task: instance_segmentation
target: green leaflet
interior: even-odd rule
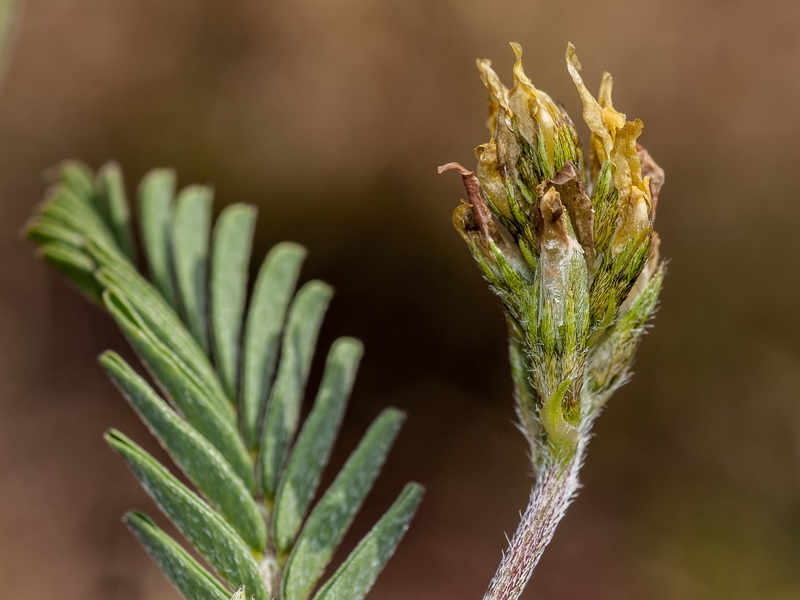
[[[58,181],[67,187],[87,204],[92,205],[95,193],[93,175],[90,169],[84,164],[78,161],[64,161],[58,168]]]
[[[48,217],[39,217],[29,224],[26,232],[28,239],[40,245],[46,244],[50,242],[56,242],[65,244],[72,247],[74,251],[78,252],[88,260],[92,260],[80,249],[83,243],[84,237],[73,230],[68,228],[58,221]]]
[[[183,363],[157,340],[144,324],[130,301],[113,288],[108,288],[104,294],[104,301],[107,309],[142,359],[168,394],[172,401],[199,433],[218,449],[249,489],[255,490],[253,464],[234,425],[210,399]]]
[[[241,409],[242,429],[249,447],[254,448],[258,445],[259,427],[264,417],[268,389],[273,376],[279,350],[280,334],[283,328],[286,312],[296,285],[302,261],[307,253],[303,247],[292,243],[278,243],[268,254],[262,264],[254,288],[248,312],[243,347],[243,367],[241,397]]]
[[[135,304],[140,315],[160,341],[187,365],[201,380],[204,388],[221,408],[226,410],[233,419],[234,410],[226,396],[219,379],[208,358],[180,320],[178,316],[159,294],[135,269],[130,263],[113,248],[89,239],[86,249],[91,258],[104,268],[96,276],[99,282],[106,287],[115,287],[124,291],[125,295]]]
[[[126,514],[125,522],[143,546],[173,584],[187,600],[229,600],[229,592],[203,567],[148,517],[143,513],[133,511]]]
[[[301,402],[309,372],[316,342],[322,320],[332,295],[332,288],[320,281],[311,281],[303,286],[293,301],[282,341],[282,352],[275,383],[270,394],[262,440],[261,455],[261,482],[263,491],[270,500],[275,497],[279,478],[289,445],[297,427]]]
[[[239,353],[242,318],[244,311],[249,263],[256,211],[253,207],[241,204],[228,206],[220,216],[214,229],[211,265],[210,297],[211,305],[211,329],[215,362],[224,388],[228,396],[233,401],[237,396]]]
[[[62,243],[52,242],[43,245],[40,251],[41,256],[50,264],[66,276],[93,299],[99,300],[103,289],[97,284],[93,276],[95,266],[92,260],[84,254],[70,246]]]
[[[170,255],[170,241],[173,199],[175,192],[175,173],[167,169],[157,169],[149,172],[142,181],[139,188],[139,213],[141,237],[149,268],[150,279],[167,302],[177,310],[176,293],[173,283]]]
[[[281,554],[287,552],[297,533],[318,486],[322,471],[327,463],[340,426],[363,350],[362,344],[353,338],[341,338],[334,343],[329,354],[324,375],[314,406],[299,435],[279,486],[274,511],[274,542]]]
[[[134,264],[136,260],[135,246],[131,224],[130,212],[124,188],[124,184],[120,168],[116,163],[108,163],[99,170],[97,178],[97,200],[100,213],[105,219],[109,226],[120,249]]]
[[[347,559],[315,596],[314,600],[361,600],[373,585],[378,575],[397,547],[417,509],[423,495],[423,488],[419,484],[409,483],[395,502],[373,528],[360,542]]]
[[[42,209],[41,217],[57,223],[85,237],[90,237],[103,243],[110,244],[115,243],[112,233],[92,207],[88,205],[70,190],[63,188],[58,188],[53,193],[48,202]]]
[[[282,585],[282,596],[284,600],[303,600],[309,596],[359,509],[379,472],[404,419],[403,413],[395,409],[385,409],[374,422],[333,483],[311,513],[286,563]]]
[[[122,456],[148,493],[181,532],[217,570],[233,586],[244,584],[257,600],[267,600],[268,596],[257,563],[241,538],[225,521],[195,494],[181,483],[150,455],[120,432],[111,429],[105,436],[107,442]]]
[[[208,354],[209,346],[206,313],[208,304],[207,295],[207,260],[211,214],[212,192],[207,187],[193,185],[186,188],[180,192],[177,198],[172,228],[172,249],[176,283],[179,291],[181,310],[185,321],[195,339],[203,350]]]
[[[117,386],[175,461],[214,507],[221,513],[253,550],[261,553],[266,545],[266,531],[264,522],[256,502],[230,465],[209,442],[171,410],[147,383],[116,353],[106,351],[99,360]]]

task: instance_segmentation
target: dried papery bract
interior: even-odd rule
[[[529,442],[536,479],[528,507],[484,599],[515,599],[520,595],[579,486],[578,476],[594,420],[612,392],[627,380],[636,347],[657,302],[664,273],[652,220],[665,173],[637,142],[643,128],[640,119],[630,121],[612,105],[612,76],[604,73],[597,100],[585,87],[573,46],[567,46],[566,64],[583,103],[583,118],[592,133],[585,158],[571,118],[547,94],[537,89],[524,71],[520,45],[511,44],[516,56],[513,87],[505,88],[488,60],[478,60],[478,68],[489,94],[491,139],[476,148],[477,166],[475,173],[453,162],[439,169],[459,171],[465,183],[469,200],[455,210],[453,222],[502,305],[508,323],[510,355],[519,425]]]

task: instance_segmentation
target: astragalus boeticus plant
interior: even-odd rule
[[[595,419],[613,392],[628,379],[635,350],[658,300],[665,269],[659,258],[659,239],[653,228],[659,192],[664,181],[664,172],[637,141],[644,127],[639,119],[630,121],[612,105],[612,76],[604,73],[597,99],[588,91],[580,75],[581,66],[570,43],[566,53],[567,67],[583,102],[583,118],[592,134],[586,156],[572,120],[563,108],[535,87],[523,70],[521,46],[512,44],[516,56],[513,87],[505,88],[488,60],[478,60],[479,71],[489,94],[491,139],[476,148],[477,166],[473,172],[454,162],[441,166],[440,171],[456,170],[462,175],[468,199],[456,208],[452,219],[493,291],[499,296],[509,329],[509,350],[519,426],[528,441],[536,479],[527,508],[486,594],[485,600],[515,599],[520,595],[579,486],[578,476]]]

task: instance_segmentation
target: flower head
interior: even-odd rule
[[[583,118],[590,130],[589,154],[585,158],[574,124],[563,108],[544,92],[535,87],[523,69],[521,46],[511,43],[516,57],[513,87],[505,87],[487,59],[477,61],[482,80],[489,93],[491,140],[476,147],[477,166],[474,173],[453,162],[439,169],[460,171],[468,192],[468,201],[457,208],[453,220],[494,291],[500,296],[511,330],[512,358],[518,362],[517,401],[522,427],[535,447],[546,446],[556,453],[571,453],[581,430],[588,427],[611,392],[625,381],[643,327],[655,307],[664,271],[658,257],[658,238],[653,229],[657,199],[664,177],[663,171],[637,142],[643,127],[641,120],[630,121],[612,105],[612,76],[604,73],[597,99],[588,91],[580,75],[581,66],[570,43],[566,53],[567,67],[583,102]]]

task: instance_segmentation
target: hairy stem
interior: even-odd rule
[[[553,537],[555,530],[580,486],[578,476],[582,462],[586,444],[582,439],[573,455],[565,461],[551,461],[538,472],[536,483],[531,493],[529,504],[494,576],[485,595],[483,600],[516,600],[521,595],[546,547]]]

